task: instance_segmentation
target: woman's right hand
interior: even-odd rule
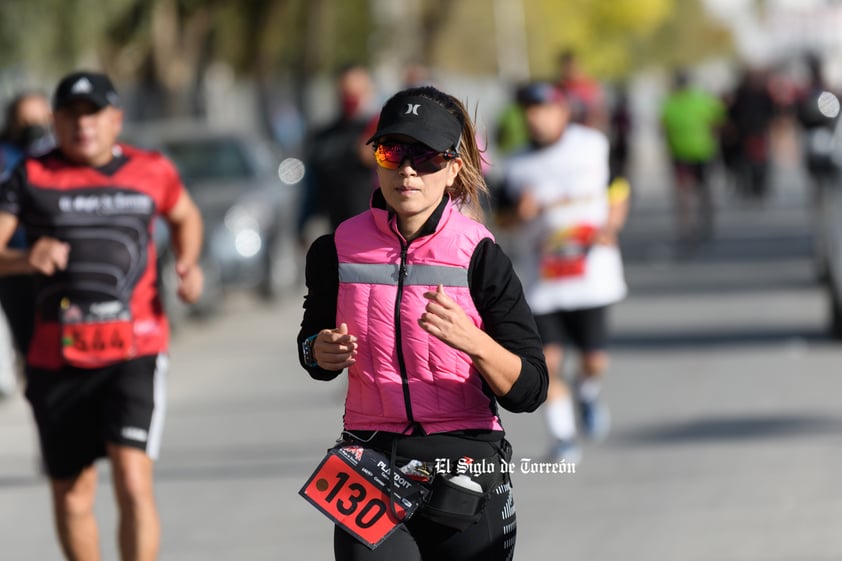
[[[358,350],[357,337],[348,333],[347,323],[341,323],[338,328],[321,330],[317,335],[312,346],[313,356],[320,368],[335,371],[341,370],[355,363]]]

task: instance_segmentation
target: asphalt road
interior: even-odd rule
[[[742,205],[720,191],[717,236],[691,256],[677,256],[671,243],[672,218],[664,190],[640,188],[623,242],[631,296],[613,310],[612,364],[604,390],[613,412],[614,430],[605,442],[586,445],[585,456],[572,475],[516,473],[514,477],[519,530],[516,560],[567,559],[586,561],[825,561],[842,559],[842,497],[838,492],[842,414],[839,405],[842,347],[825,338],[826,300],[815,281],[810,256],[810,217],[802,188],[788,174],[780,174],[773,198],[764,206]],[[164,530],[162,561],[331,560],[331,525],[296,493],[339,432],[344,384],[312,382],[297,365],[294,340],[300,315],[301,294],[296,293],[271,306],[241,294],[227,299],[223,316],[181,332],[173,343],[167,426],[157,474],[157,491]],[[39,475],[34,432],[27,408],[19,396],[0,403],[0,560],[48,561],[61,559],[54,539],[45,480]],[[503,414],[518,467],[542,456],[547,444],[542,415]],[[98,503],[105,559],[115,559],[115,514],[105,463]]]

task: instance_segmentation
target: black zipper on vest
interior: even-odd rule
[[[401,314],[400,310],[404,285],[404,280],[407,275],[407,255],[409,243],[400,238],[401,249],[396,301],[395,306],[395,334],[397,358],[400,371],[405,407],[407,416],[410,426],[415,424],[411,403],[408,381],[408,377],[402,345],[401,328]]]

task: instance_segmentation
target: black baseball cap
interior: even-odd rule
[[[110,79],[104,73],[82,71],[69,74],[62,78],[55,90],[53,101],[53,107],[56,111],[71,102],[79,99],[89,101],[101,109],[109,105],[119,107],[120,101],[119,96]]]
[[[443,152],[450,149],[458,149],[463,126],[461,119],[436,102],[426,97],[401,92],[389,99],[381,111],[376,132],[366,143],[371,143],[382,137],[392,135],[405,135],[438,151]]]
[[[536,105],[551,103],[562,103],[566,100],[563,91],[557,86],[551,82],[539,81],[535,81],[524,85],[518,88],[516,94],[517,103],[523,106]]]

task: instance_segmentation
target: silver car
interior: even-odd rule
[[[269,143],[257,137],[241,132],[213,130],[203,125],[146,125],[127,130],[126,141],[140,146],[160,150],[174,162],[186,187],[202,213],[205,226],[205,236],[202,260],[206,283],[205,293],[192,311],[207,314],[215,311],[225,291],[232,288],[253,290],[262,297],[273,299],[296,283],[299,275],[296,221],[303,176],[303,163],[293,158],[282,159]],[[184,311],[175,299],[173,256],[168,249],[166,226],[161,222],[156,234],[163,253],[159,257],[165,305],[176,323]]]

